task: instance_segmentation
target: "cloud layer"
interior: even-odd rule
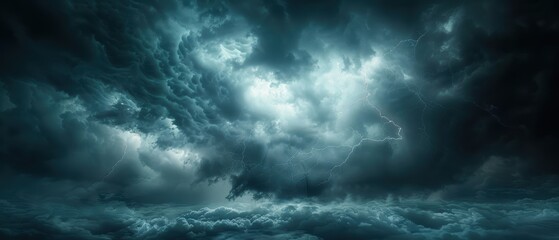
[[[27,0],[0,4],[0,195],[7,209],[27,208],[12,204],[22,200],[31,203],[62,196],[80,204],[99,200],[129,204],[220,204],[228,200],[243,201],[252,198],[268,201],[368,201],[394,196],[438,200],[489,202],[525,199],[553,199],[558,195],[557,133],[555,108],[559,30],[554,1],[478,1],[458,2],[436,1],[243,1],[108,1]],[[437,231],[417,223],[387,226],[369,219],[364,222],[376,226],[352,233],[353,237],[386,236],[437,234],[452,220],[437,223]],[[279,238],[328,237],[320,230],[298,232],[275,217],[289,206],[261,214],[273,216],[273,227],[263,224],[265,231],[256,233],[252,222],[231,230],[248,229],[245,234],[278,234]],[[229,237],[203,226],[169,217],[164,225],[173,224],[184,233],[221,238]],[[344,211],[334,208],[319,211],[327,219]],[[506,237],[483,226],[483,236]],[[45,225],[51,220],[40,220],[45,232],[62,230]],[[265,210],[234,210],[233,216]],[[394,210],[389,216],[407,219],[404,213]],[[515,228],[517,223],[508,222],[496,229]],[[295,208],[293,218],[305,213],[305,208]],[[129,226],[129,221],[118,218],[116,226]],[[91,228],[80,226],[76,230],[96,234]],[[517,232],[530,238],[534,229]],[[123,236],[136,236],[136,230],[126,230]],[[22,220],[31,221],[21,209]],[[458,203],[459,213],[467,204]],[[331,229],[342,226],[337,221]]]
[[[231,206],[195,208],[176,205],[167,205],[136,207],[128,207],[121,203],[108,203],[103,207],[93,206],[77,209],[63,205],[49,204],[44,207],[29,207],[24,213],[18,205],[1,201],[0,210],[2,215],[11,218],[2,220],[1,236],[8,238],[14,237],[66,239],[243,239],[438,239],[552,239],[559,236],[559,220],[558,203],[556,199],[544,201],[523,200],[497,204],[428,202],[407,200],[403,201],[386,200],[359,204],[352,203],[322,204],[303,203],[242,205]]]

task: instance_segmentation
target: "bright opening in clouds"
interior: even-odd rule
[[[555,111],[559,25],[553,1],[334,1],[193,1],[181,0],[139,1],[133,0],[111,1],[23,0],[0,4],[0,235],[1,239],[512,239],[552,239],[559,238],[557,136]]]

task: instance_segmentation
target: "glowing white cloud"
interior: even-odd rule
[[[254,47],[257,42],[257,38],[253,35],[245,32],[241,32],[228,37],[211,40],[203,43],[197,48],[194,51],[196,58],[204,65],[210,69],[221,71],[231,71],[233,67],[230,63],[242,64],[252,52]]]

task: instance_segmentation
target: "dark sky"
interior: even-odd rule
[[[559,148],[557,111],[559,70],[559,20],[556,1],[437,1],[433,0],[323,1],[257,1],[22,0],[0,2],[0,239],[373,239],[548,239],[559,238]]]

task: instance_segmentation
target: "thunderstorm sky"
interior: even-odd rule
[[[557,111],[559,70],[559,20],[556,1],[481,1],[435,0],[321,1],[255,0],[246,1],[128,0],[22,0],[0,2],[0,239],[559,239],[559,148]]]

